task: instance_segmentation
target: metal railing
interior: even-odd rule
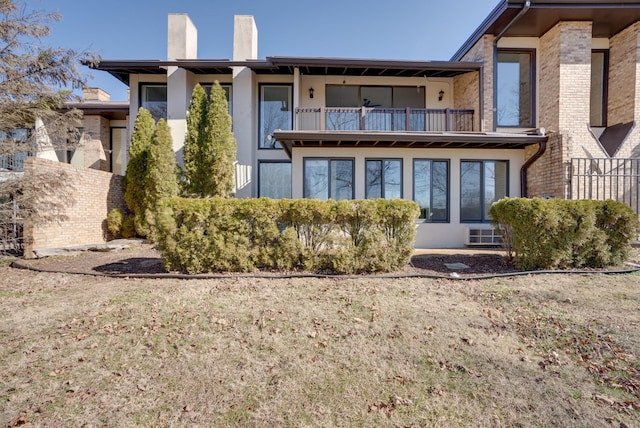
[[[24,168],[24,160],[30,155],[27,153],[14,153],[16,154],[0,155],[0,171],[7,171],[22,172]]]
[[[474,110],[451,109],[401,108],[389,108],[367,107],[353,108],[331,107],[321,107],[319,108],[297,108],[295,112],[296,116],[296,130],[312,130],[363,131],[367,130],[374,131],[411,132],[418,131],[473,131]]]
[[[627,205],[640,215],[640,158],[619,159],[599,158],[572,158],[571,163],[571,199],[616,200]]]

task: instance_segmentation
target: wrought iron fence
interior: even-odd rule
[[[632,208],[634,212],[640,215],[640,159],[636,158],[628,159],[588,158],[572,158],[571,163],[571,183],[570,190],[572,199],[616,200],[625,204]]]
[[[400,132],[423,131],[473,131],[473,110],[449,109],[401,108],[371,108],[367,107],[351,108],[319,107],[321,108],[296,108],[296,130],[333,130],[344,131],[367,130]]]
[[[23,251],[23,225],[19,213],[18,205],[15,200],[8,198],[0,198],[0,206],[2,210],[0,213],[0,255],[20,255]]]

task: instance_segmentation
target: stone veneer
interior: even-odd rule
[[[106,241],[106,218],[109,211],[114,208],[124,208],[123,193],[123,177],[106,172],[93,169],[76,167],[68,164],[37,158],[31,157],[24,160],[24,174],[32,174],[36,171],[57,176],[65,173],[68,178],[70,197],[70,204],[62,214],[67,219],[56,222],[34,224],[33,222],[25,221],[24,236],[25,257],[33,257],[33,250],[47,248],[74,246],[101,243]]]

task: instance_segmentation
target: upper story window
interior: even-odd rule
[[[590,125],[594,127],[603,127],[607,126],[607,113],[608,91],[607,83],[608,81],[608,50],[593,50],[591,57],[591,80],[590,103]]]
[[[420,86],[413,86],[409,87],[401,86],[369,86],[347,85],[326,85],[326,107],[359,107],[404,108],[408,107],[415,108],[425,108],[425,98],[424,87]]]
[[[501,127],[518,127],[527,128],[535,126],[535,50],[511,49],[498,49],[498,55],[496,91],[497,95],[496,126]]]
[[[490,221],[489,210],[493,202],[508,196],[508,161],[496,160],[480,160],[478,161],[462,161],[461,166],[460,187],[461,185],[460,200],[460,218],[461,222],[486,222]]]
[[[366,198],[378,198],[393,199],[402,197],[402,159],[366,159],[365,194]]]
[[[281,149],[282,147],[271,136],[276,129],[285,130],[291,130],[293,125],[292,90],[292,85],[284,84],[262,84],[260,88],[259,123],[259,149]]]
[[[140,106],[146,109],[150,112],[154,119],[167,118],[167,84],[140,84]]]

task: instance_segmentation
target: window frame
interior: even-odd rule
[[[168,86],[167,82],[139,82],[138,89],[138,106],[139,108],[143,107],[148,110],[149,110],[153,117],[156,121],[161,118],[167,120],[168,118]],[[151,86],[156,87],[164,87],[166,91],[166,96],[165,105],[166,103],[165,115],[164,117],[160,116],[155,116],[152,111],[143,106],[143,88]]]
[[[260,170],[262,164],[290,164],[290,187],[289,189],[290,193],[288,197],[281,199],[291,199],[293,190],[292,187],[292,162],[289,160],[270,160],[262,159],[258,161],[258,174],[257,180],[258,192],[258,197],[267,197],[272,198],[269,196],[260,195],[261,191],[261,168]]]
[[[429,161],[433,166],[433,161],[445,163],[447,167],[446,182],[446,219],[442,220],[432,220],[428,218],[419,217],[416,221],[424,223],[439,223],[443,224],[450,223],[451,215],[451,159],[435,158],[414,158],[412,166],[413,167],[412,174],[412,200],[417,203],[416,198],[416,162]],[[433,180],[431,179],[430,182],[430,207],[433,207]],[[433,168],[431,168],[431,178],[433,178]],[[422,207],[420,207],[420,211],[422,212]]]
[[[460,223],[490,223],[491,219],[487,214],[485,218],[485,213],[488,211],[485,206],[486,199],[485,194],[485,164],[489,162],[496,162],[505,163],[506,167],[505,193],[505,197],[510,197],[510,161],[507,159],[460,159],[460,186],[459,197]],[[463,181],[462,174],[463,170],[462,166],[464,162],[475,163],[479,163],[481,167],[480,170],[480,184],[479,182],[481,193],[480,198],[481,218],[480,220],[476,219],[463,219],[462,212],[463,205],[462,204],[462,189]]]
[[[494,128],[535,128],[537,123],[536,108],[537,103],[536,96],[537,87],[536,82],[536,73],[537,61],[535,48],[496,48],[495,60],[494,95]],[[510,54],[525,54],[529,55],[529,77],[530,81],[529,86],[530,100],[529,98],[530,122],[526,125],[503,125],[498,122],[498,118],[499,66],[500,63],[499,58],[501,53]]]
[[[320,160],[327,161],[327,168],[328,188],[327,193],[328,195],[326,200],[336,200],[331,193],[331,174],[332,170],[331,165],[332,161],[351,161],[351,197],[346,200],[353,200],[355,197],[355,157],[303,157],[302,161],[303,165],[303,198],[308,199],[309,197],[306,193],[306,182],[307,160]]]
[[[365,158],[365,174],[364,179],[365,195],[365,199],[376,198],[374,197],[369,196],[367,181],[368,167],[367,163],[371,161],[378,161],[383,162],[381,189],[381,196],[377,197],[378,198],[387,199],[398,199],[396,198],[387,198],[385,195],[385,189],[384,166],[384,162],[391,161],[398,161],[400,169],[400,194],[399,198],[402,199],[404,194],[403,189],[403,173],[404,167],[402,158],[391,158],[373,157],[371,158]]]
[[[258,84],[258,137],[257,141],[258,145],[258,150],[283,150],[282,145],[276,143],[278,142],[274,140],[272,147],[263,147],[261,142],[270,134],[262,135],[263,130],[262,117],[263,113],[262,109],[263,91],[264,87],[286,87],[289,89],[288,94],[289,94],[291,129],[292,131],[294,127],[294,120],[293,91],[293,83],[265,83],[267,82]]]

